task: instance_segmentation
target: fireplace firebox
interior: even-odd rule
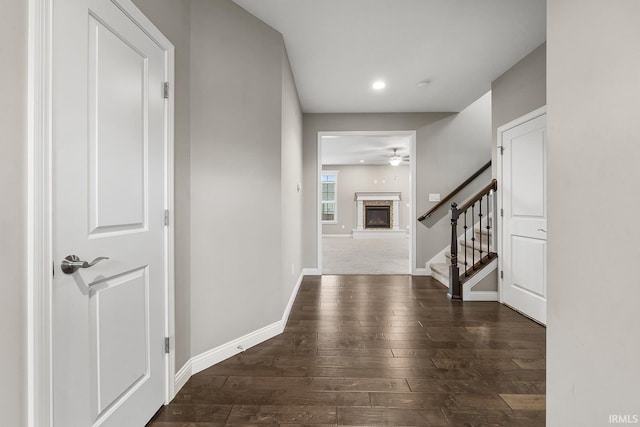
[[[365,206],[365,229],[391,229],[391,206]]]

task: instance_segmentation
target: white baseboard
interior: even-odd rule
[[[235,355],[241,352],[239,346],[246,350],[283,332],[284,326],[281,319],[258,330],[226,343],[198,355],[191,358],[192,371],[192,375],[210,367]]]
[[[353,239],[368,239],[391,238],[408,238],[409,236],[406,230],[401,229],[387,230],[363,230],[353,229],[352,232]]]
[[[415,268],[413,275],[416,276],[429,276],[431,275],[431,271],[426,268]]]
[[[226,343],[193,357],[186,362],[174,376],[175,394],[184,386],[191,376],[197,373],[231,357],[241,352],[238,348],[239,345],[245,350],[276,336],[283,332],[299,289],[305,275],[318,275],[318,269],[304,268],[300,274],[283,313],[282,319],[258,330]]]
[[[174,389],[176,393],[183,387],[192,375],[192,358],[185,363],[175,375],[174,379],[175,387]]]
[[[463,292],[463,297],[464,301],[498,301],[498,291],[472,291],[474,292],[469,292],[465,295]]]
[[[292,292],[282,317],[281,321],[283,329],[286,325],[293,305],[299,289],[305,275],[303,269],[300,274]]]

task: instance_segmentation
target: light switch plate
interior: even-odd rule
[[[429,193],[429,202],[437,202],[441,200],[440,198],[440,194],[438,193]]]

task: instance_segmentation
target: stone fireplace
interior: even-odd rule
[[[353,231],[353,238],[405,236],[406,231],[399,228],[401,192],[357,192],[355,195],[357,222],[356,220],[357,227]]]

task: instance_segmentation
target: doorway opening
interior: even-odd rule
[[[320,274],[415,274],[415,136],[415,131],[337,131],[318,133],[318,198],[317,221],[317,264]]]

